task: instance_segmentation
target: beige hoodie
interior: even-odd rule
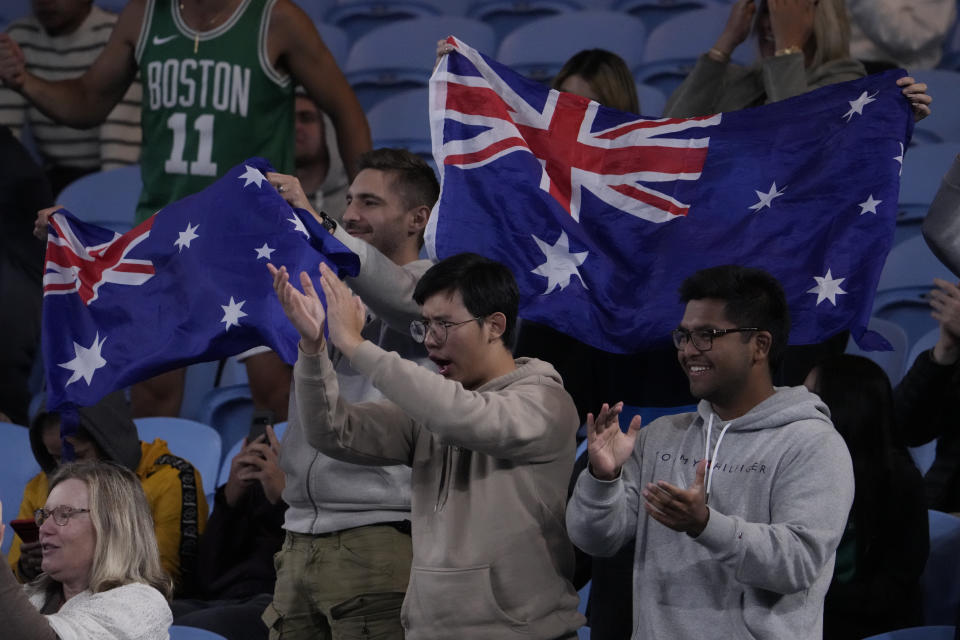
[[[516,370],[472,391],[366,341],[356,351],[350,365],[369,378],[388,400],[350,406],[339,399],[336,375],[325,353],[310,357],[301,351],[294,373],[299,415],[311,445],[340,460],[371,465],[406,464],[412,466],[413,566],[402,614],[407,640],[437,639],[486,640],[517,637],[551,639],[570,636],[583,622],[572,583],[573,551],[563,524],[567,485],[572,469],[578,420],[575,406],[551,364],[532,359],[518,358]]]

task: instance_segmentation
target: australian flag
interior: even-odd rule
[[[47,379],[49,410],[94,404],[111,391],[190,363],[220,359],[259,345],[268,345],[289,363],[296,361],[298,334],[286,318],[274,292],[266,263],[285,264],[292,274],[303,270],[315,277],[319,292],[319,262],[327,262],[340,276],[357,275],[359,258],[316,223],[308,212],[292,209],[262,175],[272,169],[264,159],[254,158],[238,166],[203,191],[171,204],[124,235],[82,222],[63,209],[50,218],[43,286],[43,353]]]
[[[650,119],[609,109],[581,97],[555,91],[524,78],[451,37],[456,50],[443,58],[430,83],[430,115],[435,159],[442,174],[442,193],[427,230],[427,249],[435,259],[464,251],[476,251],[511,266],[521,290],[521,316],[553,327],[595,347],[611,352],[633,352],[664,344],[684,313],[677,292],[681,281],[699,269],[729,263],[763,268],[777,277],[785,288],[793,321],[791,344],[814,344],[848,328],[864,349],[886,348],[886,340],[866,329],[881,268],[892,243],[903,155],[914,125],[909,106],[894,81],[905,72],[894,71],[820,89],[772,105],[690,119]]]

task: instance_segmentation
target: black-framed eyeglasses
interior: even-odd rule
[[[741,328],[717,329],[698,329],[691,331],[681,328],[675,329],[671,334],[675,347],[679,350],[683,349],[688,342],[692,342],[693,346],[700,351],[708,351],[712,348],[713,340],[728,334],[740,332],[757,331],[762,330],[754,327],[745,327]]]
[[[37,527],[42,526],[47,519],[52,516],[55,523],[59,526],[65,526],[71,518],[82,513],[89,513],[90,509],[76,509],[66,505],[61,505],[51,509],[42,508],[35,510],[34,517]]]
[[[482,316],[472,318],[458,322],[454,322],[443,320],[415,320],[410,323],[410,333],[413,339],[419,343],[424,343],[428,335],[432,334],[438,346],[442,346],[446,341],[449,329],[475,321],[481,320]]]

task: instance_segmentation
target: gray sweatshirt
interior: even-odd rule
[[[845,443],[830,422],[828,409],[819,398],[802,387],[782,388],[743,416],[726,423],[713,413],[709,402],[701,401],[697,413],[662,417],[640,431],[634,451],[618,479],[605,483],[588,472],[581,474],[567,509],[567,528],[574,544],[594,556],[611,556],[632,538],[637,541],[634,562],[634,639],[665,638],[677,640],[712,637],[778,640],[809,640],[822,637],[822,613],[824,598],[832,577],[835,551],[844,529],[854,494],[852,464]],[[663,480],[685,488],[694,482],[696,465],[706,455],[713,462],[707,473],[709,520],[703,532],[695,538],[665,527],[645,514],[641,492],[647,483]]]

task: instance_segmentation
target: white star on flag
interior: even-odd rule
[[[296,214],[291,218],[287,220],[294,224],[294,230],[302,233],[309,238],[309,234],[305,226],[302,221]]]
[[[100,355],[106,336],[100,341],[98,331],[90,347],[84,347],[74,341],[75,359],[64,363],[58,363],[60,367],[67,369],[73,372],[64,387],[83,378],[89,386],[96,370],[106,365],[107,361]]]
[[[815,293],[817,296],[816,306],[825,300],[829,300],[836,307],[836,296],[848,294],[839,286],[846,278],[838,278],[834,279],[829,267],[824,277],[813,276],[817,283],[817,285],[807,291],[807,293]]]
[[[265,242],[262,247],[254,249],[257,254],[257,258],[258,260],[262,258],[269,260],[271,259],[271,254],[276,250],[269,247],[267,243]]]
[[[875,92],[872,96],[868,95],[867,91],[863,91],[859,98],[853,101],[849,101],[850,109],[843,117],[849,122],[852,118],[854,114],[863,115],[863,110],[866,105],[875,101],[876,101],[875,97],[879,92]]]
[[[255,168],[245,164],[245,172],[237,178],[241,180],[245,180],[243,187],[248,187],[251,183],[255,183],[258,188],[261,188],[261,184],[266,178],[260,171]]]
[[[869,211],[874,214],[878,214],[876,208],[878,204],[882,203],[882,200],[874,200],[874,199],[871,193],[865,202],[860,203],[857,205],[861,207],[860,216]]]
[[[902,175],[903,162],[904,154],[904,146],[902,142],[899,142],[900,150],[900,155],[892,158],[900,164],[899,173],[898,175]]]
[[[760,201],[749,207],[750,210],[759,211],[765,207],[770,208],[771,204],[774,199],[783,195],[785,191],[785,186],[782,190],[778,190],[775,182],[774,182],[767,193],[755,189],[755,191]]]
[[[240,326],[239,319],[249,315],[241,310],[246,301],[235,302],[233,297],[231,295],[229,305],[220,305],[224,312],[224,316],[220,321],[225,323],[225,332],[232,326]]]
[[[551,245],[535,236],[531,236],[545,257],[547,261],[530,272],[547,278],[547,285],[543,295],[549,294],[558,287],[561,291],[570,284],[571,277],[575,275],[579,278],[583,286],[587,288],[582,276],[577,267],[582,264],[588,255],[587,251],[576,253],[570,252],[569,241],[565,233],[562,231],[555,245]]]
[[[179,233],[179,238],[174,242],[175,246],[179,247],[180,253],[184,247],[189,248],[192,240],[199,237],[195,232],[199,227],[199,225],[192,225],[188,222],[186,230]]]

